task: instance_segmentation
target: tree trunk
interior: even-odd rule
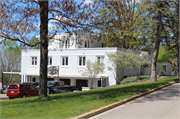
[[[157,61],[159,50],[159,48],[161,40],[161,22],[162,16],[161,18],[162,12],[159,10],[158,10],[157,19],[158,23],[157,21],[157,28],[156,39],[157,37],[155,44],[155,51],[153,55],[153,59],[151,69],[151,82],[156,82],[157,80],[156,67]],[[162,5],[162,1],[157,1],[157,5],[158,9],[161,9],[163,6]]]
[[[39,0],[40,4],[40,21],[41,19],[40,28],[40,37],[41,41],[40,52],[40,84],[39,93],[39,97],[42,98],[47,96],[47,68],[48,52],[48,1],[40,0]]]
[[[156,42],[155,47],[155,51],[153,55],[153,58],[151,68],[151,82],[156,82],[157,80],[156,68],[157,60],[159,49],[160,42]]]
[[[177,76],[178,78],[180,76],[179,73],[179,52],[180,54],[179,49],[179,45],[177,48],[177,58],[176,62],[177,62],[176,66],[176,70]]]

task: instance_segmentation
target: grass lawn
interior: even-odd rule
[[[148,82],[143,83],[124,86],[119,86],[107,87],[99,89],[96,89],[88,91],[73,92],[50,95],[46,98],[40,99],[37,97],[22,98],[16,99],[11,100],[1,101],[1,118],[65,118],[77,116],[84,113],[104,106],[113,103],[127,98],[132,96],[149,90],[154,88],[168,83],[174,81],[179,80],[179,78],[177,77],[168,77],[170,78],[161,79],[156,82],[152,83]]]

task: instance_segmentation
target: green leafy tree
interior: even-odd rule
[[[39,40],[36,36],[35,34],[29,41],[28,39],[28,44],[32,44],[32,45],[39,44],[33,47],[31,48],[34,49],[40,49],[40,44],[37,43],[39,43]]]
[[[83,70],[79,70],[79,71],[81,74],[82,75],[87,79],[90,81],[89,84],[90,89],[93,89],[93,84],[98,74],[102,74],[104,71],[105,66],[104,63],[100,63],[99,61],[92,62],[91,60],[87,60],[86,63],[86,68]]]
[[[141,8],[137,10],[143,11],[144,15],[143,13],[141,20],[142,23],[140,29],[141,32],[147,34],[146,38],[149,40],[149,43],[153,44],[154,48],[154,52],[152,61],[151,70],[151,81],[153,82],[157,81],[156,66],[158,55],[160,44],[162,42],[166,40],[168,35],[167,33],[169,29],[165,24],[166,24],[165,20],[163,19],[168,19],[169,15],[170,17],[169,7],[169,3],[168,1],[164,1],[154,0],[153,1],[147,0],[148,1],[142,1],[141,3],[142,7],[139,7]]]
[[[120,1],[100,1],[101,3],[101,8],[99,8],[99,10],[96,16],[97,16],[97,19],[95,20],[99,21],[99,24],[97,26],[98,29],[95,34],[91,34],[90,37],[90,38],[94,39],[103,40],[106,44],[108,46],[116,46],[114,47],[129,49],[127,48],[134,49],[140,49],[142,45],[144,45],[146,41],[144,34],[141,34],[138,29],[140,22],[138,22],[139,18],[142,13],[143,12],[135,10],[138,5],[135,0],[122,0]]]

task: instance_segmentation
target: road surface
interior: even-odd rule
[[[4,100],[8,100],[9,99],[7,95],[5,94],[0,94],[0,101]]]
[[[176,84],[166,87],[160,90],[150,94],[143,97],[130,102],[112,109],[100,114],[90,118],[91,119],[180,119],[180,83],[176,83]]]

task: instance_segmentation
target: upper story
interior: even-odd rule
[[[70,34],[68,33],[62,33],[60,34],[56,34],[53,38],[49,40],[48,49],[49,50],[56,50],[67,49],[71,49],[88,48],[100,48],[105,47],[105,45],[104,41],[89,40],[91,39],[87,36],[89,35],[82,35],[75,33]],[[39,36],[36,37],[39,38]]]

